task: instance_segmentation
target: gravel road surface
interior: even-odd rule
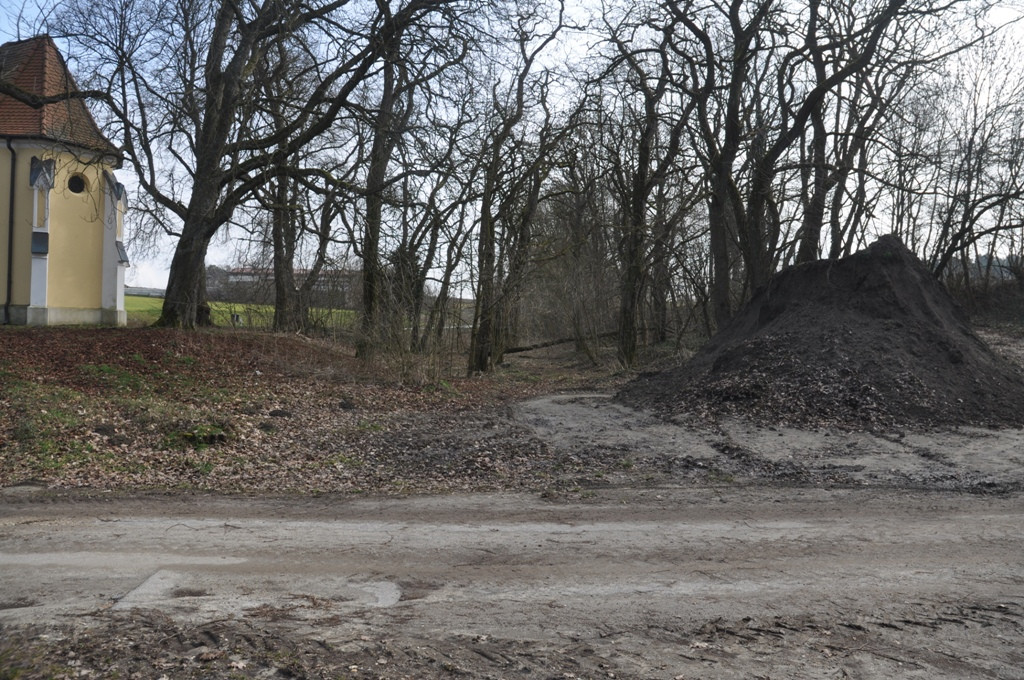
[[[197,677],[231,671],[249,677],[285,677],[288,666],[254,648],[253,638],[278,641],[300,657],[319,646],[318,668],[351,677],[628,677],[632,678],[769,677],[1024,677],[1024,500],[1018,495],[983,496],[934,491],[719,488],[605,489],[571,501],[522,494],[483,494],[392,499],[256,499],[212,497],[81,498],[68,501],[31,491],[6,490],[0,508],[0,624],[32,632],[50,644],[67,644],[72,668],[102,674],[115,668],[144,677]],[[70,643],[90,630],[120,635],[135,656],[92,657]]]

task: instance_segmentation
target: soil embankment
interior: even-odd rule
[[[764,423],[870,429],[915,425],[970,425],[1004,427],[1024,426],[1024,380],[1019,369],[995,354],[969,326],[968,320],[930,271],[896,237],[886,236],[860,252],[842,259],[818,261],[784,270],[762,290],[702,350],[683,366],[639,378],[619,393],[625,403],[670,414],[687,413],[700,416],[742,415]]]

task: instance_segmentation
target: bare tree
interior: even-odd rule
[[[501,359],[509,330],[508,313],[512,296],[518,285],[543,182],[549,170],[552,155],[565,132],[557,130],[549,100],[551,74],[544,70],[535,75],[539,57],[564,28],[564,2],[560,1],[551,21],[539,8],[525,2],[512,19],[512,39],[516,52],[511,73],[498,72],[490,85],[487,115],[479,157],[480,188],[475,307],[468,366],[469,374],[490,371]],[[531,117],[536,110],[540,118]]]
[[[271,163],[265,168],[266,182],[253,190],[253,205],[242,206],[245,212],[256,214],[250,224],[265,227],[257,236],[267,248],[272,265],[274,296],[274,328],[278,330],[306,330],[311,322],[309,313],[312,291],[318,287],[320,274],[328,260],[330,246],[336,241],[334,224],[344,188],[351,180],[351,171],[334,156],[336,134],[332,129],[302,149],[290,150],[287,137],[281,137]],[[269,46],[263,59],[254,64],[254,85],[259,91],[239,112],[240,127],[257,136],[283,131],[289,124],[295,110],[303,108],[317,85],[318,69],[308,49],[298,49],[294,41],[302,37],[294,35]],[[298,278],[295,263],[301,255],[305,261],[304,273]]]
[[[109,11],[97,12],[91,4],[75,0],[61,5],[55,25],[76,44],[78,57],[96,74],[93,83],[109,93],[110,113],[117,137],[153,206],[158,225],[177,238],[160,324],[189,327],[203,321],[204,260],[211,239],[265,180],[275,157],[300,149],[328,129],[360,85],[404,28],[452,4],[456,0],[410,0],[399,3],[378,2],[369,14],[351,0],[272,0],[265,2],[176,2],[117,0]],[[270,45],[302,30],[319,30],[320,40],[305,42],[318,69],[316,87],[302,108],[294,110],[286,128],[257,135],[239,126],[239,114],[255,90],[252,81],[257,63],[264,59]]]
[[[398,170],[390,172],[397,151],[407,145],[417,123],[416,117],[429,116],[430,102],[435,101],[438,82],[452,70],[461,67],[470,50],[472,28],[458,12],[447,11],[439,14],[442,20],[423,26],[407,22],[393,31],[393,37],[384,53],[380,70],[372,85],[379,93],[377,104],[368,114],[370,146],[366,162],[364,220],[357,250],[363,266],[361,335],[358,352],[363,355],[369,354],[379,341],[382,325],[381,310],[387,287],[393,295],[399,288],[417,299],[422,293],[413,290],[421,279],[418,248],[424,244],[421,238],[402,238],[387,257],[381,251],[388,237],[385,233],[385,209],[390,201],[396,217],[401,221],[404,207],[416,199],[407,192],[412,188],[408,180],[411,176],[429,174],[435,171],[431,159],[405,152]],[[390,273],[385,272],[385,259],[391,259]],[[419,229],[416,236],[424,236],[429,230]]]
[[[896,52],[922,51],[915,63],[904,58],[899,65],[919,65],[937,52],[949,51],[948,34],[941,40],[928,30],[911,31],[915,26],[935,27],[950,16],[976,16],[985,10],[984,3],[899,0],[853,3],[813,0],[801,8],[770,0],[752,3],[730,0],[699,5],[693,2],[665,2],[664,7],[680,27],[672,46],[688,73],[688,94],[697,101],[690,137],[703,164],[709,194],[708,208],[714,276],[712,298],[718,324],[731,316],[730,283],[737,254],[741,262],[748,291],[766,284],[791,237],[784,226],[786,188],[793,179],[791,158],[802,140],[808,140],[806,164],[813,171],[805,177],[804,216],[793,221],[801,225],[799,259],[810,259],[817,253],[827,196],[843,185],[844,173],[830,168],[826,153],[831,139],[837,168],[850,168],[862,142],[851,144],[851,135],[867,134],[881,110],[855,110],[855,117],[835,118],[844,87],[849,92],[873,83],[867,76]],[[890,98],[900,77],[898,72],[889,91],[877,95]],[[833,143],[846,138],[846,145]],[[918,42],[903,42],[914,36]],[[978,38],[973,32],[965,40]]]
[[[636,358],[639,320],[645,285],[649,275],[647,264],[650,229],[651,197],[657,191],[662,197],[666,178],[676,165],[685,125],[697,102],[692,98],[680,101],[671,45],[677,21],[673,16],[660,25],[655,18],[630,11],[613,23],[606,12],[603,18],[606,32],[614,50],[608,68],[599,78],[606,81],[617,74],[620,78],[611,109],[620,111],[615,134],[609,136],[608,156],[613,193],[620,206],[623,221],[620,242],[622,272],[618,329],[618,359],[625,366],[631,366]],[[661,219],[654,242],[661,267],[667,266],[667,246],[674,220],[668,218],[663,202],[659,202]],[[658,271],[658,299],[667,294],[667,271]]]
[[[941,172],[929,203],[930,237],[926,245],[932,270],[940,276],[947,271],[954,259],[982,240],[1019,225],[1020,205],[1024,196],[1024,81],[1016,65],[1015,53],[1019,46],[1003,42],[993,44],[959,60],[945,82],[946,102],[937,105],[943,117],[935,139],[939,146],[933,151]]]

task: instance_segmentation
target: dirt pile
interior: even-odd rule
[[[853,428],[911,425],[1024,426],[1024,377],[1019,369],[998,356],[971,330],[967,318],[921,262],[894,236],[885,236],[861,252],[842,259],[818,261],[784,270],[753,298],[744,309],[684,366],[640,377],[622,389],[618,397],[626,403],[670,414],[687,413],[700,416],[741,415],[766,423]]]

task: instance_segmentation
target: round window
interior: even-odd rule
[[[84,177],[80,174],[73,174],[68,181],[68,189],[73,193],[78,194],[83,193],[86,189],[86,182]]]

